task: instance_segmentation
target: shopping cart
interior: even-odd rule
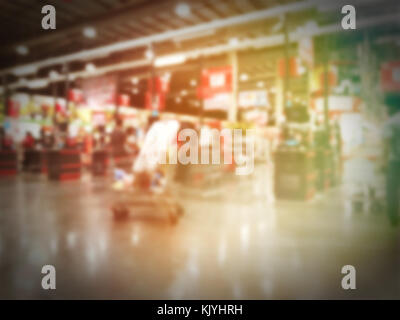
[[[139,220],[156,221],[163,221],[175,224],[184,211],[172,193],[167,191],[166,184],[162,180],[161,172],[144,172],[136,174],[132,177],[126,177],[124,182],[117,181],[113,188],[113,201],[112,210],[115,220],[121,220],[131,218]]]
[[[177,199],[176,192],[174,193],[172,189],[171,180],[168,173],[168,166],[160,165],[150,159],[151,155],[154,154],[154,148],[165,147],[162,143],[158,143],[153,139],[162,133],[163,136],[168,135],[172,137],[176,137],[177,126],[166,126],[161,123],[155,123],[147,134],[144,144],[134,165],[131,172],[118,168],[114,168],[113,201],[111,208],[115,219],[120,220],[131,218],[142,220],[163,221],[175,224],[183,214],[183,209]],[[171,139],[162,139],[163,144]]]

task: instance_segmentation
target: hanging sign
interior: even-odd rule
[[[206,99],[210,98],[216,94],[232,92],[232,66],[223,66],[221,67],[217,67],[206,69],[202,71],[201,81],[201,85],[198,92],[199,98]]]
[[[381,72],[381,84],[383,91],[387,92],[400,91],[400,61],[391,61],[393,62],[388,62],[382,65]]]

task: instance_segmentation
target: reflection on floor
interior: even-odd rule
[[[400,298],[400,270],[399,229],[391,228],[383,212],[369,213],[352,213],[346,204],[347,194],[346,186],[332,189],[309,203],[278,201],[273,204],[266,201],[263,191],[263,175],[256,174],[253,178],[246,177],[234,183],[225,184],[216,197],[202,197],[187,194],[179,196],[186,213],[177,225],[133,221],[115,222],[109,209],[112,197],[104,180],[62,183],[48,182],[38,177],[26,176],[0,181],[0,298],[59,298],[182,299],[198,299],[354,298]],[[41,267],[46,264],[55,265],[57,272],[57,288],[54,292],[41,290]],[[357,272],[357,290],[347,292],[341,288],[341,268],[345,265],[355,265]]]

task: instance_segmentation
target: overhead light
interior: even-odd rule
[[[264,86],[264,82],[260,81],[258,82],[256,83],[258,84],[256,84],[258,88],[263,88]]]
[[[87,65],[86,63],[85,69],[86,71],[91,73],[95,71],[96,70],[96,66],[92,63],[88,63]]]
[[[185,18],[189,17],[191,13],[191,9],[189,5],[188,4],[183,2],[176,5],[175,9],[175,13],[180,17]]]
[[[91,27],[85,27],[83,30],[83,35],[87,38],[93,39],[94,38],[97,36],[97,32],[95,28]]]
[[[206,30],[205,30],[188,34],[186,34],[179,36],[173,38],[172,41],[177,42],[181,42],[183,41],[196,39],[210,36],[214,35],[216,33],[215,29],[208,29]]]
[[[27,85],[27,79],[25,78],[20,78],[18,81],[18,85],[23,87]]]
[[[29,52],[29,48],[27,46],[23,45],[20,45],[16,47],[16,52],[20,55],[27,55]]]
[[[244,73],[243,72],[240,76],[240,81],[243,81],[244,82],[248,80],[249,78],[248,74]]]
[[[175,100],[175,102],[179,104],[180,102],[181,104],[181,100],[182,101],[180,97],[176,97]]]
[[[59,73],[57,71],[53,70],[51,72],[50,70],[49,76],[51,80],[55,80],[59,77]]]
[[[172,65],[180,64],[185,62],[186,60],[186,56],[183,54],[178,54],[174,55],[171,55],[167,56],[159,57],[155,60],[154,65],[157,67],[162,67]]]
[[[47,87],[49,83],[48,79],[34,79],[36,80],[32,80],[27,83],[28,88],[33,89],[38,89]]]
[[[162,77],[163,81],[169,82],[171,77],[171,73],[169,72],[165,72],[167,73],[164,73]]]
[[[131,80],[132,84],[137,85],[139,82],[139,78],[137,77],[133,77]]]
[[[182,90],[181,92],[181,96],[186,96],[188,94],[187,90]]]
[[[239,39],[235,37],[234,38],[230,38],[229,40],[229,44],[233,46],[237,46],[239,43]]]
[[[153,50],[149,49],[147,49],[145,53],[145,55],[148,60],[152,60],[154,58],[154,54]]]
[[[196,79],[192,79],[190,82],[190,84],[193,88],[194,87],[197,85],[197,80]]]
[[[32,65],[26,65],[28,66],[23,66],[14,68],[12,71],[12,73],[16,76],[23,76],[31,74],[36,73],[38,69],[36,66]]]
[[[135,95],[139,93],[139,92],[138,88],[134,88],[132,91],[133,95],[134,93]]]

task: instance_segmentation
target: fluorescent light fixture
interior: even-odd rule
[[[175,13],[180,17],[185,18],[189,17],[191,13],[191,9],[189,5],[186,3],[180,3],[176,5],[175,9]]]
[[[95,72],[96,68],[96,66],[92,63],[88,63],[87,65],[86,63],[85,70],[90,73]]]
[[[172,65],[180,64],[185,62],[186,60],[186,56],[183,54],[174,54],[176,55],[171,55],[160,57],[159,57],[155,60],[154,65],[157,67],[162,67]]]
[[[32,80],[27,83],[28,88],[33,89],[38,89],[47,87],[49,83],[48,79],[34,79],[36,80]]]
[[[229,44],[233,46],[237,46],[239,43],[239,39],[235,37],[234,38],[230,38],[229,40]]]
[[[257,87],[259,88],[263,88],[264,86],[264,82],[260,81],[258,82],[257,83]]]
[[[32,65],[27,65],[25,66],[17,67],[12,70],[12,74],[19,77],[20,76],[25,76],[31,74],[36,73],[38,69],[37,68],[36,66]]]
[[[198,84],[197,83],[196,79],[191,79],[190,84],[193,88],[194,87]]]
[[[95,28],[91,27],[85,27],[82,32],[85,37],[91,39],[95,38],[97,36],[97,32]]]
[[[175,42],[181,42],[183,41],[196,39],[210,36],[215,34],[215,29],[206,29],[206,30],[180,36],[174,37],[172,40]]]
[[[23,87],[27,85],[27,79],[25,78],[20,78],[17,83],[18,83],[19,86]]]
[[[51,72],[50,70],[49,76],[50,80],[55,80],[59,77],[59,73],[57,71],[53,70]]]
[[[16,51],[19,55],[23,55],[23,56],[28,54],[29,52],[29,48],[26,46],[24,45],[20,45],[16,47]]]

